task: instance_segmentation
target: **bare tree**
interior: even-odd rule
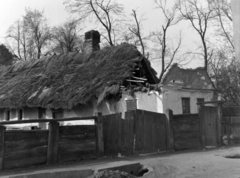
[[[207,71],[208,67],[208,62],[211,58],[213,54],[212,53],[213,51],[208,48],[206,33],[207,33],[209,24],[212,19],[215,18],[214,9],[210,8],[207,1],[191,0],[178,0],[178,8],[181,13],[181,17],[186,20],[190,21],[191,24],[194,29],[198,34],[201,39],[203,52],[204,63],[204,67]]]
[[[180,19],[178,18],[177,17],[178,10],[176,5],[174,5],[172,9],[167,8],[167,0],[155,0],[155,2],[157,6],[157,8],[159,8],[163,14],[165,18],[165,23],[166,24],[162,25],[162,30],[157,32],[153,33],[154,40],[158,42],[159,43],[161,48],[160,52],[161,60],[161,71],[159,79],[161,81],[165,73],[169,68],[173,62],[175,58],[177,53],[178,53],[182,42],[182,39],[181,32],[177,43],[178,44],[174,47],[173,45],[169,45],[168,40],[168,33],[169,28],[179,23]]]
[[[117,23],[118,23],[123,11],[123,6],[115,1],[113,0],[66,0],[65,3],[67,5],[67,9],[72,13],[76,13],[80,15],[80,20],[84,20],[88,18],[92,18],[102,25],[106,32],[106,35],[102,35],[108,42],[112,47],[115,43],[116,29],[114,28]]]
[[[47,24],[43,14],[45,13],[36,9],[34,10],[30,9],[26,9],[26,13],[24,17],[24,26],[26,27],[29,37],[32,39],[36,49],[36,57],[39,59],[42,53],[42,49],[46,46],[48,42],[51,38],[51,33],[50,29]]]
[[[78,33],[79,29],[78,28],[78,21],[74,20],[69,20],[64,23],[63,24],[53,28],[53,38],[55,45],[54,49],[59,49],[60,53],[77,51],[81,51],[82,41],[79,34]]]
[[[23,21],[19,20],[17,20],[14,24],[10,26],[7,32],[7,38],[6,36],[7,42],[7,46],[9,46],[14,54],[20,59],[22,59],[26,60],[27,58],[27,38],[26,29],[23,23]]]
[[[213,19],[213,23],[216,28],[216,37],[221,38],[224,43],[219,44],[224,48],[226,52],[230,54],[230,58],[232,58],[234,52],[233,33],[232,13],[231,8],[231,1],[229,0],[209,0],[209,4],[214,11],[215,15],[215,18]]]
[[[142,53],[145,57],[145,45],[143,39],[144,41],[143,35],[142,37],[142,33],[141,20],[138,19],[136,10],[132,10],[132,14],[131,14],[134,19],[135,23],[135,25],[131,27],[129,27],[130,32],[135,36],[137,37],[138,41],[140,44],[142,51]]]

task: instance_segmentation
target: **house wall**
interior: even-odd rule
[[[126,104],[126,100],[131,99],[137,99],[137,109],[149,111],[160,113],[163,113],[162,101],[162,97],[158,92],[152,91],[148,93],[139,92],[135,92],[133,96],[125,94],[125,96],[123,93],[122,97],[116,104],[114,112],[117,113],[122,112],[124,118],[124,112],[128,111],[127,110]],[[113,104],[110,106],[114,106]]]
[[[63,110],[63,118],[81,117],[85,117],[94,116],[94,110],[93,105],[81,105],[77,106],[70,110],[71,109],[67,110]],[[81,126],[81,124],[90,125],[94,124],[94,121],[92,120],[83,120],[81,121],[66,121],[63,123],[61,124],[66,125],[76,125],[80,124]]]
[[[23,120],[38,119],[39,115],[38,117],[38,108],[24,108],[23,111]]]
[[[144,92],[137,92],[132,96],[128,94],[123,94],[121,99],[119,100],[104,101],[97,105],[97,101],[94,101],[93,104],[85,105],[79,105],[71,109],[67,110],[63,110],[63,118],[82,117],[88,117],[93,116],[99,112],[103,114],[101,115],[106,115],[118,113],[122,113],[122,118],[125,118],[124,114],[127,110],[126,105],[126,100],[131,99],[137,99],[137,109],[161,113],[163,113],[162,100],[162,96],[157,93],[159,92],[142,93]],[[39,115],[38,108],[23,108],[23,120],[38,119]],[[59,124],[62,125],[80,125],[78,124],[90,125],[94,124],[94,120],[82,120],[80,121],[65,121]],[[33,124],[24,124],[12,125],[17,127],[30,126],[28,125],[35,126],[39,126],[44,129],[46,129],[48,124],[43,123],[39,125],[37,122]],[[14,109],[10,111],[10,120],[18,120],[17,110]],[[45,119],[53,119],[52,110],[50,109],[46,109],[46,114]],[[0,117],[4,118],[4,110],[0,111]]]
[[[157,92],[153,91],[149,93],[145,93],[139,92],[135,93],[137,101],[137,109],[149,111],[160,113],[164,112],[163,111],[162,104],[162,96]]]
[[[173,89],[165,88],[167,89],[163,89],[163,108],[164,114],[168,108],[169,109],[173,110],[173,114],[182,114],[182,98],[185,97],[190,98],[190,112],[193,113],[198,113],[197,98],[204,98],[204,101],[212,101],[213,99],[213,91],[207,90],[209,91],[197,90],[189,90],[177,89]]]
[[[23,111],[22,120],[38,119],[38,108],[24,108]],[[7,128],[27,128],[27,126],[30,130],[30,127],[34,126],[38,126],[38,123],[28,123],[26,124],[18,124],[6,125]],[[13,109],[11,110],[10,111],[10,121],[17,120],[18,120],[18,111],[17,109]],[[1,109],[0,114],[1,120],[4,121],[4,111],[5,113],[4,109]]]

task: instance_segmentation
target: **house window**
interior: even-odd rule
[[[38,111],[38,118],[41,119],[45,119],[46,117],[46,109],[44,108],[40,108],[39,106]]]
[[[197,103],[203,103],[204,102],[204,98],[197,98]],[[198,112],[199,114],[200,109],[200,105],[199,104],[197,106]]]
[[[23,110],[21,109],[20,108],[17,112],[17,114],[18,120],[22,120],[23,116]]]
[[[5,121],[9,121],[10,119],[10,110],[5,110],[4,119]]]
[[[54,119],[59,119],[63,118],[63,110],[61,109],[54,109],[53,108],[52,113]]]
[[[127,111],[136,110],[137,108],[137,99],[132,99],[130,100],[126,100],[126,109]]]
[[[203,103],[204,102],[204,98],[197,98],[197,103]]]
[[[190,98],[182,98],[182,108],[183,114],[185,114],[190,113]]]

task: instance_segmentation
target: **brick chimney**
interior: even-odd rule
[[[96,51],[100,50],[100,44],[99,46],[100,40],[100,33],[98,31],[92,30],[85,33],[84,49],[84,53],[88,53],[88,54],[93,52]]]

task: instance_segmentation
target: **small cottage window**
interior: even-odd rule
[[[9,121],[10,119],[10,110],[5,110],[4,117],[5,122],[6,121]]]
[[[204,98],[197,98],[197,103],[203,103],[204,102]]]
[[[204,98],[197,98],[197,103],[202,103],[204,103]],[[198,109],[198,113],[199,113],[200,107],[200,105],[198,104],[198,108],[196,109]]]
[[[17,114],[18,120],[22,120],[23,116],[23,110],[21,109],[20,108],[17,112]]]
[[[190,113],[190,98],[182,98],[182,110],[183,114],[187,114]]]
[[[63,118],[63,110],[61,109],[54,109],[53,108],[52,113],[54,119],[59,119]]]
[[[127,111],[136,110],[137,108],[137,99],[129,99],[131,100],[126,100],[126,109]]]

